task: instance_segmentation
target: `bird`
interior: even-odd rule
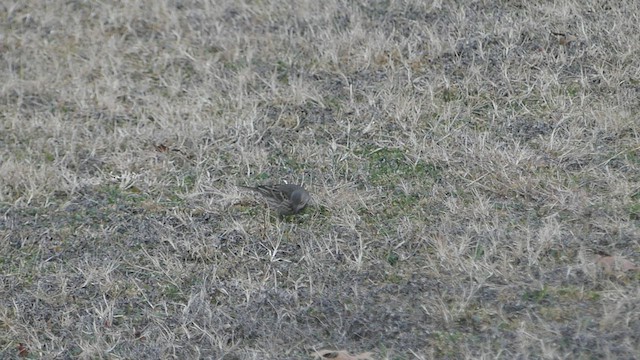
[[[260,194],[265,198],[269,207],[278,212],[280,216],[297,214],[307,206],[311,199],[311,197],[307,190],[305,190],[303,186],[292,184],[267,184],[265,185],[259,185],[255,187],[241,186],[239,187],[251,190]]]

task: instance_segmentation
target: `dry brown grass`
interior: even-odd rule
[[[155,358],[310,359],[322,349],[344,349],[353,355],[372,351],[374,359],[522,359],[526,358],[629,359],[640,353],[640,274],[604,263],[640,264],[640,49],[637,2],[521,2],[321,1],[214,1],[126,1],[20,1],[0,5],[0,358]],[[316,203],[301,216],[279,219],[235,186],[281,180],[306,183]]]

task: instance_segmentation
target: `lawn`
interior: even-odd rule
[[[6,1],[0,7],[0,359],[311,359],[322,350],[344,350],[363,359],[630,359],[640,355],[640,130],[640,1],[566,1],[260,1],[134,1]],[[244,186],[285,182],[305,185],[313,201],[300,215],[278,216]]]

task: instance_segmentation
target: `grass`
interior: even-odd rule
[[[640,263],[640,122],[637,2],[623,1],[614,6],[596,2],[539,3],[330,1],[295,2],[140,2],[22,1],[0,6],[0,292],[0,358],[128,358],[305,359],[319,349],[344,349],[354,354],[372,351],[375,359],[635,358],[640,351],[640,274],[626,265]],[[281,181],[305,183],[315,202],[298,216],[275,218],[262,203],[236,186]],[[602,266],[602,257],[614,257],[627,268]]]

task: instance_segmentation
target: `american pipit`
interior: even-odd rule
[[[279,215],[290,215],[299,213],[303,209],[304,209],[311,199],[310,195],[302,186],[291,184],[277,184],[273,185],[260,185],[255,187],[239,186],[243,188],[249,189],[260,194],[266,199],[267,203],[272,209],[277,211]]]

